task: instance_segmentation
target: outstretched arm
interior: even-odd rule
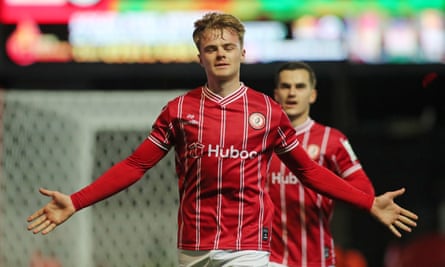
[[[365,173],[363,169],[359,169],[351,174],[344,178],[345,180],[346,181],[355,187],[366,193],[371,195],[375,195],[375,191],[374,187],[366,173]]]
[[[373,206],[374,196],[366,193],[352,185],[336,175],[328,169],[318,164],[309,157],[306,152],[300,145],[288,152],[283,154],[277,154],[286,165],[300,180],[304,185],[323,195],[351,204],[362,209],[369,210]]]
[[[302,183],[315,191],[334,199],[340,200],[351,204],[357,207],[367,210],[383,224],[388,227],[396,236],[400,237],[401,235],[397,228],[406,231],[410,232],[412,227],[416,226],[417,215],[399,206],[394,202],[394,198],[404,193],[404,189],[386,193],[382,195],[375,197],[356,188],[347,182],[337,176],[331,171],[315,163],[299,145],[295,149],[283,154],[279,154],[280,158],[295,175],[300,179]]]
[[[140,179],[146,171],[157,163],[167,152],[161,149],[150,141],[146,139],[135,151],[132,155],[112,167],[92,183],[79,191],[71,195],[66,195],[56,191],[52,191],[44,189],[40,189],[41,194],[53,198],[50,202],[27,218],[28,223],[29,221],[28,230],[33,230],[33,233],[38,233],[47,234],[71,217],[75,212],[113,195],[128,187]]]

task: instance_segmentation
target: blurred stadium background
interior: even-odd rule
[[[445,174],[443,153],[445,145],[445,0],[370,1],[315,0],[311,1],[235,0],[202,1],[180,0],[165,1],[157,0],[0,0],[0,267],[43,266],[62,267],[153,267],[176,266],[176,219],[177,193],[172,152],[135,185],[113,197],[83,211],[47,237],[26,232],[26,217],[48,200],[37,193],[40,186],[67,192],[78,190],[113,164],[127,156],[146,136],[156,115],[169,99],[204,83],[205,75],[196,60],[196,52],[191,36],[193,21],[209,10],[227,11],[238,16],[246,23],[246,62],[242,67],[242,80],[251,87],[269,94],[272,87],[274,70],[284,60],[305,60],[313,66],[318,76],[319,101],[313,106],[313,119],[338,127],[347,134],[379,193],[405,186],[408,192],[397,201],[420,215],[419,227],[398,240],[366,213],[339,203],[332,222],[337,244],[343,249],[361,252],[368,267],[443,267],[443,236],[445,232]]]

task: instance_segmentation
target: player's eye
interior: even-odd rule
[[[209,47],[205,47],[204,51],[208,53],[213,52],[215,52],[217,50],[216,47],[212,46],[207,46]]]
[[[228,44],[230,45],[225,45],[224,48],[227,52],[228,51],[232,50],[236,48],[236,46],[232,44]]]

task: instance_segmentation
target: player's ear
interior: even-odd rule
[[[277,101],[279,97],[278,96],[277,90],[276,86],[273,90],[273,96],[276,101]]]
[[[316,88],[313,88],[311,91],[310,102],[311,104],[315,103],[317,98],[318,92]]]
[[[198,60],[200,65],[202,66],[202,64],[201,55],[199,54],[197,54]]]

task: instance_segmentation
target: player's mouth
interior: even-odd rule
[[[218,63],[220,64],[215,64],[215,67],[218,68],[224,68],[229,66],[229,64],[225,63]]]
[[[285,105],[287,108],[292,108],[297,106],[298,104],[298,102],[296,101],[287,101],[286,100]]]

